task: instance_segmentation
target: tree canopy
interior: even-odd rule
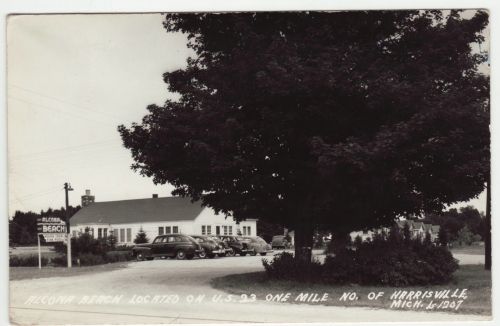
[[[306,224],[341,232],[389,224],[399,215],[441,210],[448,204],[469,199],[482,192],[489,172],[489,78],[478,72],[478,67],[485,59],[484,54],[471,52],[471,44],[483,41],[481,34],[488,22],[488,14],[479,10],[472,18],[465,19],[456,10],[447,15],[440,11],[357,11],[353,12],[320,12],[201,14],[167,14],[163,25],[167,32],[183,32],[189,37],[188,45],[196,52],[184,68],[164,73],[164,79],[170,91],[179,95],[179,100],[168,100],[163,106],[151,105],[141,123],[118,127],[124,146],[130,150],[135,161],[133,168],[159,184],[171,183],[175,188],[173,194],[190,197],[238,219],[259,218],[297,229]]]

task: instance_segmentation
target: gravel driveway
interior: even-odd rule
[[[302,304],[274,303],[260,301],[243,303],[239,302],[213,302],[213,299],[222,300],[228,299],[227,294],[212,288],[209,283],[212,278],[232,274],[259,271],[263,270],[260,256],[253,256],[184,261],[170,260],[159,260],[129,263],[126,268],[107,272],[66,277],[10,281],[10,311],[12,324],[76,324],[189,323],[272,322],[337,322],[360,321],[409,321],[480,320],[489,317],[405,311],[317,306]],[[122,296],[119,301],[103,303],[89,302],[90,297],[96,300],[100,295],[102,300],[111,300],[113,296]],[[48,300],[67,298],[72,295],[76,297],[72,301],[49,304]],[[201,302],[188,303],[190,298],[200,298],[199,295],[205,295]],[[156,294],[157,302],[151,302]]]

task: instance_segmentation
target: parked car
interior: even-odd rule
[[[192,259],[196,255],[200,255],[203,251],[202,247],[196,242],[196,240],[189,236],[180,234],[167,234],[158,236],[154,239],[152,243],[135,245],[132,249],[132,253],[138,261],[146,259],[151,260],[157,257],[170,257],[180,259]]]
[[[207,258],[205,257],[214,258],[216,255],[221,254],[225,254],[225,252],[224,247],[219,245],[216,241],[212,239],[208,236],[202,235],[191,235],[192,238],[195,239],[202,248],[203,252],[197,255],[201,258]]]
[[[244,256],[249,252],[248,245],[247,241],[243,237],[239,236],[221,236],[221,238],[229,247],[233,249],[234,254],[239,254],[240,256]]]
[[[269,252],[272,252],[272,247],[263,239],[260,237],[257,236],[253,237],[245,237],[248,248],[250,255],[254,256],[257,254],[264,256]]]
[[[287,249],[291,247],[291,245],[289,241],[287,240],[286,236],[282,235],[274,235],[271,242],[272,249]]]
[[[224,253],[220,253],[219,256],[223,257],[224,256],[234,256],[235,254],[235,253],[234,249],[229,246],[228,243],[222,240],[222,237],[214,235],[210,235],[212,236],[208,236],[208,237],[216,242],[220,247],[224,249],[225,252]]]

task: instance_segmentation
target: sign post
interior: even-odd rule
[[[69,223],[70,218],[69,213],[69,198],[68,193],[69,191],[73,191],[73,189],[69,183],[65,183],[64,185],[65,193],[65,218],[67,237],[67,264],[68,268],[72,267],[71,246],[70,221]]]
[[[37,229],[38,251],[39,265],[39,269],[41,269],[41,241],[40,237],[43,235],[45,242],[64,242],[67,236],[67,231],[66,222],[59,217],[38,217],[37,220]]]
[[[39,269],[41,269],[41,248],[40,239],[40,235],[41,234],[37,233],[38,250],[38,255]]]

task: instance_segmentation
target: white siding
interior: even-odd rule
[[[98,228],[108,228],[108,236],[111,230],[118,239],[118,244],[132,244],[137,234],[142,227],[150,242],[159,234],[159,227],[163,227],[164,234],[166,227],[170,227],[172,233],[174,227],[178,227],[178,233],[189,234],[202,234],[202,226],[210,226],[211,234],[215,235],[218,229],[221,236],[224,235],[224,229],[229,234],[230,229],[232,235],[237,235],[239,230],[243,235],[243,227],[250,229],[250,234],[245,235],[255,236],[257,229],[257,220],[252,220],[244,221],[238,224],[234,221],[232,217],[225,218],[222,214],[217,215],[211,208],[204,208],[200,214],[193,220],[154,222],[142,222],[123,224],[83,224],[72,226],[71,231],[84,232],[86,227],[93,229],[94,238],[97,238]],[[131,237],[127,240],[127,229],[131,229]],[[120,230],[124,230],[125,239],[122,238]]]

